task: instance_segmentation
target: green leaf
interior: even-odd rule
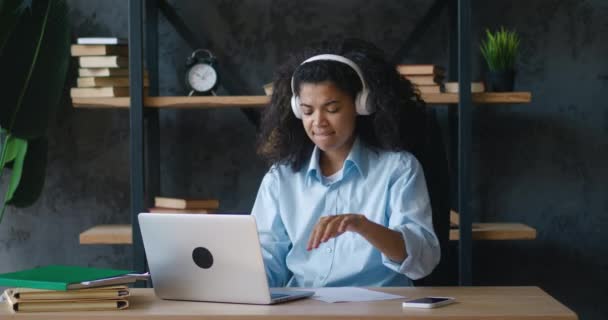
[[[482,55],[486,61],[489,69],[492,71],[501,71],[513,69],[519,48],[520,40],[519,35],[514,31],[510,31],[502,27],[494,33],[487,29],[485,31],[486,38],[480,43],[480,50]]]
[[[10,161],[13,162],[9,183],[0,214],[0,221],[1,223],[6,206],[13,196],[21,180],[23,169],[24,160],[27,152],[28,143],[27,140],[21,139],[15,137],[9,136],[8,142],[3,146],[1,163],[3,164],[2,168],[4,168],[4,163],[9,162],[3,160],[11,153],[15,153],[14,159]]]
[[[0,159],[0,167],[4,168],[8,164],[14,161],[19,153],[19,149],[24,140],[10,135],[5,138],[7,139],[4,144],[2,145],[6,147],[6,150],[3,150],[4,155],[3,159]]]
[[[16,207],[26,207],[32,205],[39,197],[42,192],[45,180],[46,174],[48,147],[48,141],[46,137],[29,141],[26,155],[24,161],[22,174],[20,182],[17,188],[10,199],[7,203]]]
[[[5,203],[8,203],[11,199],[20,183],[23,169],[23,165],[26,155],[28,147],[28,141],[21,139],[16,139],[17,143],[16,142],[15,147],[16,155],[13,161],[13,167],[11,171],[11,176],[7,192],[5,199]]]
[[[13,167],[11,171],[11,175],[0,213],[0,222],[2,222],[2,218],[6,209],[6,206],[17,188],[21,179],[21,174],[23,170],[23,162],[25,158],[25,154],[27,153],[27,140],[20,139],[9,135],[6,142],[2,148],[2,154],[0,157],[0,173],[4,171],[5,164],[9,163],[13,163]],[[7,158],[13,158],[10,160]],[[0,177],[2,177],[1,173]]]
[[[0,104],[0,126],[3,135],[14,138],[5,139],[5,143],[1,145],[2,153],[0,160],[0,178],[5,168],[11,168],[9,186],[0,213],[0,223],[8,203],[15,206],[26,206],[32,204],[39,196],[44,182],[46,167],[48,143],[45,137],[49,121],[55,113],[59,103],[64,95],[64,88],[69,62],[70,33],[66,0],[0,0],[0,95],[4,101]],[[23,140],[12,140],[19,138]]]
[[[0,125],[10,133],[27,140],[38,138],[45,135],[48,127],[49,120],[55,112],[62,95],[69,63],[70,30],[67,15],[67,6],[64,0],[37,0],[32,3],[31,10],[25,10],[16,28],[6,43],[0,61],[0,94],[3,98],[3,102],[0,106]]]

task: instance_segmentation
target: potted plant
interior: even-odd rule
[[[0,95],[2,99],[0,106],[0,178],[5,169],[10,170],[6,191],[0,203],[0,223],[7,204],[17,207],[26,207],[34,203],[41,193],[45,178],[48,146],[47,133],[48,124],[61,100],[69,63],[70,33],[68,18],[68,9],[65,0],[22,0],[4,1],[0,0]]]
[[[514,86],[515,68],[515,64],[519,48],[520,38],[516,32],[507,30],[503,27],[493,33],[486,28],[486,39],[481,41],[480,50],[486,62],[489,71],[486,75],[486,83],[488,90],[498,92],[513,91]]]

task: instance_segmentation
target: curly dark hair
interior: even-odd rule
[[[300,66],[303,61],[317,54],[334,54],[343,56],[355,62],[360,68],[369,90],[368,103],[372,103],[376,111],[369,116],[356,116],[355,133],[363,143],[376,150],[408,151],[416,156],[424,140],[425,104],[411,83],[397,72],[395,65],[387,61],[383,52],[371,43],[356,39],[348,39],[339,41],[326,41],[311,46],[289,57],[285,63],[279,67],[275,74],[270,104],[263,112],[257,146],[257,153],[270,164],[289,164],[294,171],[298,171],[308,160],[314,147],[313,143],[307,136],[300,119],[296,118],[292,111],[290,101],[292,95],[291,80],[293,75],[295,91],[298,95],[301,83],[317,83],[329,81],[353,97],[363,88],[361,82],[353,69],[340,62],[323,60],[310,62]]]

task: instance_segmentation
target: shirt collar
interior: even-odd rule
[[[307,170],[306,179],[307,183],[309,183],[311,178],[311,177],[315,177],[318,181],[321,181],[321,172],[319,164],[320,152],[321,152],[319,148],[315,145],[311,156],[309,162]]]
[[[366,148],[357,136],[349,153],[344,162],[344,176],[349,171],[351,167],[354,167],[361,176],[365,176],[368,164],[367,159],[364,155]],[[316,146],[315,146],[311,155],[306,173],[306,179],[309,183],[312,176],[319,181],[321,181],[321,170],[319,165],[319,161],[321,150]]]
[[[354,142],[350,152],[345,161],[345,170],[352,166],[355,167],[358,172],[361,176],[365,176],[367,171],[367,162],[366,151],[366,147],[362,141],[357,137]]]

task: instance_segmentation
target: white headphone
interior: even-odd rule
[[[370,115],[375,111],[373,107],[367,103],[369,91],[360,68],[351,60],[340,55],[328,54],[320,54],[322,55],[317,55],[310,58],[301,63],[300,66],[306,63],[321,60],[327,60],[341,62],[351,67],[357,74],[361,81],[362,87],[361,91],[357,93],[354,102],[357,114],[362,115]],[[294,85],[294,78],[292,75],[291,82],[292,95],[291,102],[292,111],[298,119],[302,119],[299,96],[296,95],[296,91]]]

